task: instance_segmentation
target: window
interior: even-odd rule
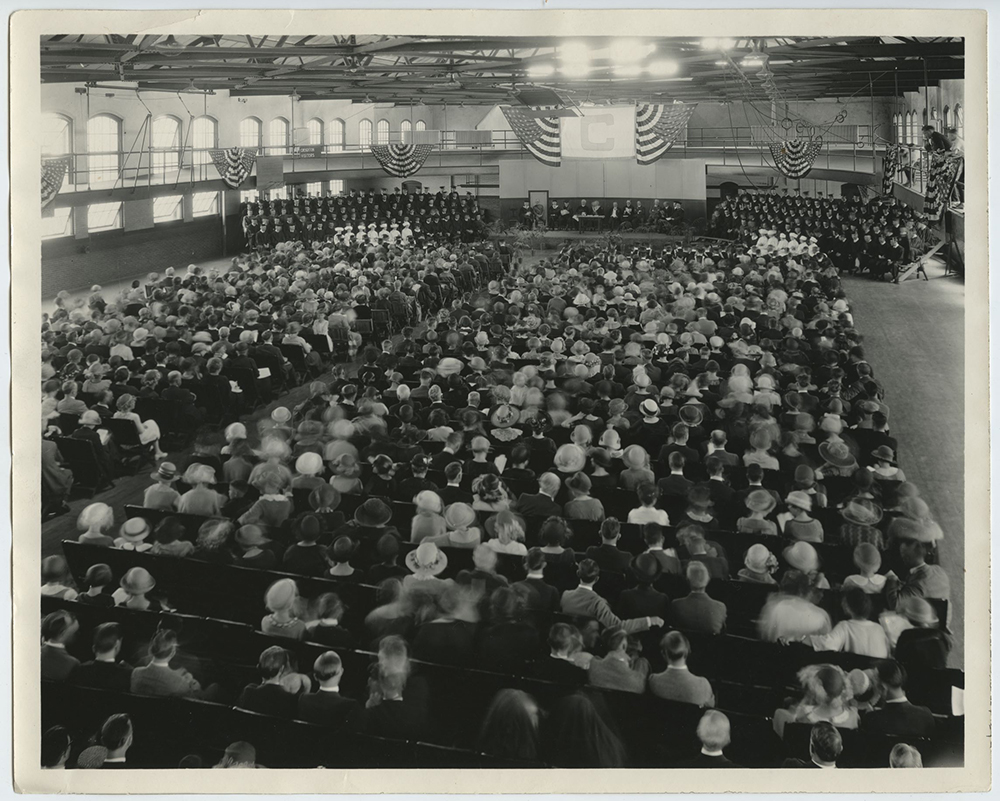
[[[277,117],[270,122],[268,130],[268,140],[267,142],[269,155],[285,155],[288,151],[288,139],[289,123],[284,117]]]
[[[335,152],[340,152],[344,150],[345,136],[345,124],[343,120],[339,119],[334,119],[329,122],[327,126],[327,135],[326,142],[328,150]]]
[[[211,163],[209,150],[217,147],[217,121],[210,117],[204,116],[195,119],[192,126],[191,135],[191,140],[193,152],[193,163],[197,166],[196,175],[200,178],[207,177],[205,167]]]
[[[71,118],[58,114],[53,113],[43,115],[42,124],[42,158],[55,158],[73,154],[72,123]],[[61,192],[69,186],[73,169],[73,162],[71,161],[63,180]],[[53,218],[45,218],[44,222]]]
[[[164,116],[154,119],[152,125],[151,141],[152,153],[152,172],[155,182],[166,182],[168,174],[173,174],[179,168],[180,146],[180,120],[172,116]]]
[[[916,113],[911,111],[907,116],[907,143],[911,145],[915,145],[917,141],[916,128]]]
[[[111,203],[95,204],[88,207],[88,229],[91,233],[122,228],[122,202],[113,202]]]
[[[283,187],[270,189],[268,192],[269,199],[274,200],[274,199],[287,200],[288,198],[288,193],[287,186],[281,186]]]
[[[261,148],[261,139],[262,125],[261,120],[255,117],[247,117],[240,122],[239,133],[240,146],[246,148]]]
[[[943,120],[945,129],[953,127],[952,113],[950,107],[946,105],[943,110]]]
[[[72,207],[57,207],[52,210],[53,212],[52,216],[42,216],[42,239],[51,239],[73,235],[73,222]]]
[[[309,145],[322,145],[323,141],[322,137],[323,133],[323,122],[315,117],[307,122],[308,142]]]
[[[383,145],[389,144],[390,138],[390,127],[388,121],[384,119],[378,121],[376,128],[376,144]]]
[[[331,194],[336,195],[342,194],[344,190],[344,180],[330,180],[329,185]]]
[[[43,115],[42,124],[42,157],[55,157],[69,155],[73,153],[72,130],[72,122],[69,118],[62,115],[53,113]]]
[[[373,128],[373,123],[369,120],[361,120],[359,126],[359,142],[362,147],[366,148],[372,144]]]
[[[182,195],[160,197],[154,198],[153,215],[153,219],[154,223],[160,223],[174,221],[182,219]]]
[[[905,143],[905,127],[902,114],[897,113],[893,115],[893,127],[895,134],[896,142],[900,144]]]
[[[87,144],[90,178],[91,185],[111,187],[117,181],[120,165],[120,157],[121,121],[113,115],[101,114],[93,117],[88,121]]]
[[[323,196],[323,182],[315,182],[305,184],[305,191],[308,196],[315,197]]]
[[[408,120],[403,120],[400,124],[400,141],[404,144],[408,144],[412,142],[412,123]]]
[[[418,120],[415,126],[415,131],[426,131],[426,125],[423,120]]]
[[[220,212],[220,193],[216,192],[206,192],[202,193],[195,193],[192,197],[192,215],[196,218],[200,217],[217,216]],[[241,193],[241,201],[243,193]]]
[[[255,190],[240,191],[240,199],[241,203],[249,203],[256,202],[257,198],[257,191]]]
[[[956,103],[954,109],[954,126],[957,130],[957,133],[960,138],[964,138],[964,118],[962,106],[960,103]]]

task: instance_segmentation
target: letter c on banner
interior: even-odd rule
[[[581,120],[581,149],[588,151],[612,151],[615,146],[614,136],[606,132],[603,139],[595,140],[591,129],[599,125],[607,128],[614,125],[614,114],[600,114],[598,115],[586,115]]]

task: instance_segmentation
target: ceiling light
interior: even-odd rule
[[[569,42],[562,45],[559,49],[559,58],[565,62],[572,63],[586,62],[589,61],[591,48],[583,42]]]
[[[554,67],[550,64],[539,64],[530,66],[527,69],[527,76],[535,78],[542,78],[551,76],[554,72]]]
[[[664,60],[651,63],[647,66],[649,74],[662,77],[675,75],[679,69],[679,65],[676,61],[668,60]]]
[[[709,37],[701,40],[701,48],[709,50],[718,50],[727,51],[733,49],[736,45],[736,41],[731,38],[723,38]]]

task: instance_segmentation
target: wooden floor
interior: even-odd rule
[[[966,560],[964,529],[964,348],[965,287],[961,278],[945,277],[940,266],[928,266],[929,281],[911,279],[898,285],[851,277],[843,279],[858,330],[864,335],[865,354],[887,391],[886,402],[890,407],[890,429],[900,444],[900,464],[908,480],[914,482],[946,534],[940,549],[941,561],[951,580],[952,627],[956,637],[951,662],[955,667],[964,667],[964,567]],[[982,537],[983,556],[989,557],[989,538]]]

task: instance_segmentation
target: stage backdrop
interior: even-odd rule
[[[640,200],[647,209],[654,199],[682,201],[688,222],[706,216],[706,160],[665,158],[647,166],[640,166],[634,160],[624,161],[565,160],[560,168],[547,167],[532,159],[500,160],[500,182],[501,212],[504,220],[515,217],[522,202],[527,199],[529,191],[547,191],[549,200],[568,201],[573,208],[583,199],[590,201],[599,198],[607,208],[616,199],[622,206],[627,199]]]
[[[563,159],[635,159],[635,106],[616,106],[610,107],[581,109],[584,116],[561,118],[561,143]]]

